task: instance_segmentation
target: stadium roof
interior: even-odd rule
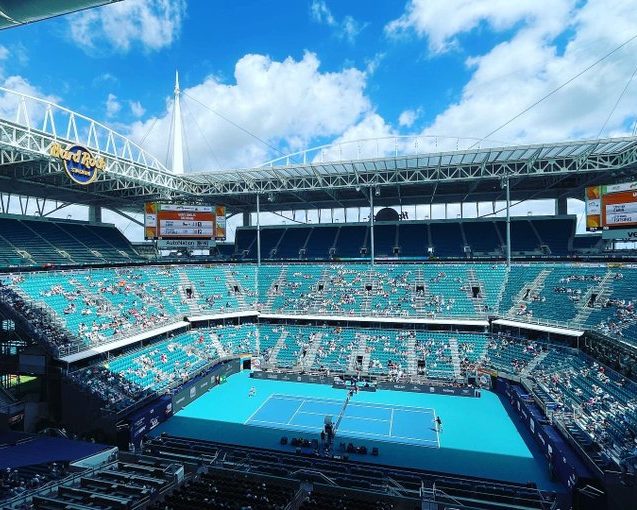
[[[121,0],[59,0],[55,1],[47,0],[30,0],[8,1],[0,1],[0,29],[5,29],[44,19],[110,3],[117,2]]]
[[[137,210],[148,200],[189,201],[227,204],[229,211],[254,211],[258,194],[262,210],[329,208],[367,206],[369,188],[378,188],[375,205],[386,205],[503,200],[502,179],[511,178],[511,199],[572,197],[582,198],[584,186],[637,179],[637,137],[620,138],[434,152],[408,148],[371,158],[334,161],[325,160],[324,151],[309,160],[304,153],[303,163],[291,163],[292,158],[282,160],[282,165],[184,175],[173,175],[160,161],[130,140],[98,122],[47,101],[1,89],[15,98],[15,111],[13,120],[0,119],[0,192],[19,194],[72,203],[93,204],[116,209]],[[87,185],[79,185],[68,177],[62,160],[51,155],[51,148],[56,144],[63,147],[80,145],[106,160],[106,169],[99,172],[95,181]],[[331,159],[339,159],[339,153],[333,150]]]
[[[199,193],[224,199],[229,204],[236,200],[236,206],[254,208],[254,194],[259,193],[269,198],[260,202],[264,210],[276,210],[315,207],[365,206],[368,202],[369,187],[378,188],[380,194],[374,201],[379,205],[501,200],[503,196],[501,183],[504,178],[511,178],[512,199],[533,198],[583,197],[583,187],[596,183],[605,183],[637,177],[637,137],[623,138],[501,147],[409,155],[393,155],[367,159],[328,162],[316,161],[310,163],[212,173],[186,175],[185,179],[199,186]]]

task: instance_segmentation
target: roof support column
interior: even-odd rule
[[[252,223],[251,218],[251,213],[249,212],[243,212],[242,215],[242,225],[245,226],[251,226]]]
[[[375,262],[374,257],[374,253],[375,249],[374,244],[374,203],[373,199],[374,195],[373,188],[371,187],[369,188],[370,202],[370,239],[371,261],[371,265],[373,266]]]
[[[507,175],[505,182],[506,190],[506,241],[507,245],[506,249],[507,253],[507,267],[510,268],[511,262],[511,234],[510,211],[510,180]]]
[[[92,222],[101,223],[102,221],[102,208],[99,206],[92,205],[90,206],[89,207],[88,213],[89,221]]]
[[[257,192],[256,199],[256,208],[257,214],[256,218],[257,228],[257,266],[261,266],[261,246],[260,223],[260,196]]]
[[[559,196],[555,201],[556,214],[559,215],[567,215],[568,213],[567,197],[563,196]]]

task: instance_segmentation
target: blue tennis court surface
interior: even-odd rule
[[[531,437],[525,438],[522,424],[516,425],[505,408],[505,400],[493,392],[483,391],[480,398],[473,398],[383,390],[373,392],[361,391],[350,400],[336,432],[336,441],[379,449],[379,456],[351,456],[350,460],[500,479],[519,482],[535,481],[545,488],[557,488],[546,469],[545,450],[536,447]],[[180,436],[276,450],[288,451],[292,447],[280,443],[282,436],[318,439],[325,415],[331,415],[336,423],[342,410],[346,395],[345,390],[327,385],[251,378],[247,370],[232,376],[223,384],[215,387],[150,432],[155,436],[165,433]],[[444,422],[439,444],[432,422],[434,416],[441,416]]]
[[[346,406],[344,400],[273,394],[246,420],[245,425],[264,426],[292,431],[295,430],[320,433],[323,428],[325,416],[331,416],[334,423],[338,424],[336,435],[355,438],[367,438],[394,443],[440,448],[439,435],[434,426],[435,413],[434,409],[351,401]]]

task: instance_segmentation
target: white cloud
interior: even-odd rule
[[[107,117],[111,118],[116,116],[121,110],[122,106],[118,99],[116,95],[109,93],[105,104],[106,106],[106,113]]]
[[[349,127],[337,138],[332,142],[332,147],[315,155],[315,160],[343,160],[372,158],[390,154],[396,150],[397,132],[379,114],[370,111],[357,123]]]
[[[340,135],[371,111],[371,105],[365,93],[366,77],[364,72],[354,68],[343,69],[339,72],[321,72],[319,59],[313,53],[306,53],[300,61],[289,58],[277,62],[264,55],[247,54],[236,63],[234,74],[235,84],[224,83],[212,75],[199,84],[182,90],[182,114],[187,138],[186,149],[190,155],[186,162],[186,169],[213,170],[249,166],[261,163],[280,154],[257,140],[256,137],[287,152],[292,152],[306,147],[317,140]],[[160,117],[134,123],[129,129],[132,140],[146,139],[145,145],[149,152],[161,156],[165,155],[170,133],[172,104],[168,100],[166,113]],[[255,136],[250,135],[223,119],[215,111]]]
[[[412,29],[417,36],[427,40],[430,48],[440,52],[457,43],[457,37],[486,23],[491,30],[513,30],[512,35],[483,54],[470,56],[465,62],[472,75],[462,90],[458,101],[449,105],[422,134],[440,134],[465,137],[482,137],[499,127],[632,36],[637,22],[637,10],[632,0],[612,2],[593,0],[577,5],[571,0],[503,2],[497,0],[471,2],[471,6],[461,1],[447,2],[413,0],[402,17],[388,26],[390,32]],[[521,142],[555,141],[564,139],[596,137],[635,68],[634,56],[637,46],[636,40],[490,137],[494,140]],[[627,134],[637,115],[637,79],[628,88],[602,135]],[[458,12],[458,16],[450,16],[452,11]]]
[[[494,30],[499,31],[509,29],[519,23],[542,24],[547,32],[563,29],[563,15],[575,4],[575,0],[410,0],[403,15],[386,26],[387,34],[396,35],[413,30],[419,36],[427,37],[431,52],[443,52],[456,45],[455,36],[478,28],[484,23]]]
[[[365,26],[362,25],[351,16],[347,15],[343,20],[341,24],[342,36],[350,42],[353,42],[358,35]]]
[[[68,17],[72,39],[81,47],[89,52],[102,51],[109,49],[124,53],[129,51],[133,45],[138,45],[146,51],[156,51],[171,45],[179,36],[186,8],[185,0],[127,0],[123,2],[118,2],[96,9],[90,9]]]
[[[368,76],[374,74],[381,64],[386,55],[383,51],[375,54],[372,58],[366,59],[365,64],[366,64],[365,71]]]
[[[47,95],[34,85],[29,82],[25,77],[17,75],[11,75],[5,78],[4,75],[4,69],[0,66],[0,85],[9,90],[27,95],[32,97],[44,99],[54,103],[59,103],[59,98],[52,95]],[[20,101],[16,94],[0,92],[0,117],[13,120],[17,118]],[[45,114],[46,108],[44,104],[33,100],[27,100],[23,105],[27,112],[29,121],[32,127],[41,126]],[[20,122],[25,124],[24,109],[20,109]]]
[[[310,10],[313,20],[319,23],[323,23],[329,26],[336,26],[336,21],[326,3],[324,0],[313,0],[313,1],[310,7]]]
[[[419,111],[411,109],[409,109],[402,112],[399,117],[398,122],[401,127],[411,127],[419,116]]]
[[[0,86],[11,91],[42,99],[59,104],[60,99],[53,95],[47,95],[25,77],[14,73],[14,68],[23,64],[28,58],[22,45],[15,45],[8,48],[0,44]],[[10,92],[0,92],[0,117],[14,121],[19,118],[20,123],[26,123],[25,110],[31,127],[41,128],[47,107],[43,103],[36,100],[26,99],[22,104],[19,96]]]
[[[134,117],[139,118],[143,116],[146,110],[143,107],[139,101],[129,101],[129,105],[132,113]]]
[[[93,86],[96,86],[104,84],[110,84],[115,85],[119,84],[119,79],[111,73],[105,72],[93,78],[92,83]]]
[[[360,23],[351,16],[347,15],[340,21],[335,18],[324,0],[313,0],[310,9],[311,18],[317,23],[326,25],[332,28],[338,37],[346,40],[352,44],[358,35],[366,26]]]

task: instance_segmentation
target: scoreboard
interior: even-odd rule
[[[145,213],[144,224],[145,236],[146,240],[173,241],[165,244],[169,247],[182,247],[202,248],[214,246],[214,241],[225,240],[226,235],[225,228],[225,206],[186,205],[178,204],[166,204],[155,202],[145,203]]]
[[[613,185],[586,187],[586,227],[588,231],[602,231],[605,238],[614,239],[635,239],[637,228],[637,182],[632,182]]]

